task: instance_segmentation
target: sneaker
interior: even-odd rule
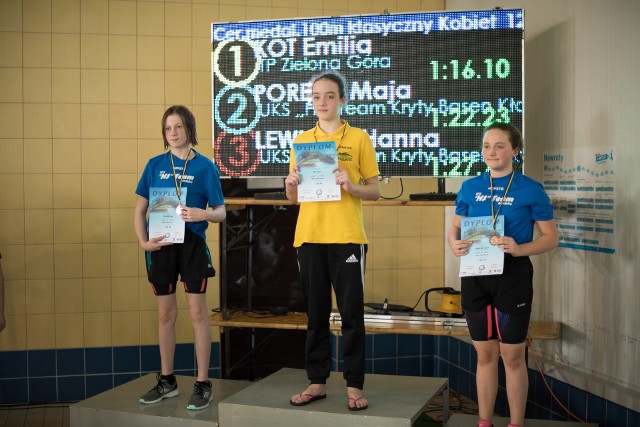
[[[177,381],[171,384],[158,373],[157,376],[157,385],[148,392],[140,397],[139,402],[145,404],[149,404],[156,403],[160,401],[165,398],[168,398],[178,396],[179,393]]]
[[[207,408],[209,404],[213,399],[212,390],[212,385],[211,381],[206,381],[200,382],[196,381],[193,393],[187,405],[187,409],[192,410],[198,410]]]

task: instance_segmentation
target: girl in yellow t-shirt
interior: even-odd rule
[[[365,363],[364,299],[363,292],[366,249],[368,241],[365,235],[361,200],[375,200],[379,198],[378,168],[373,145],[367,133],[351,126],[339,116],[340,108],[346,101],[344,80],[337,73],[329,72],[314,78],[312,88],[313,106],[318,119],[315,127],[298,135],[294,142],[314,142],[335,141],[338,153],[338,166],[334,169],[336,184],[341,185],[341,201],[301,202],[294,240],[297,253],[304,304],[308,315],[306,346],[306,369],[310,384],[304,391],[291,397],[291,405],[302,406],[326,397],[326,383],[331,367],[331,350],[329,320],[332,307],[331,290],[333,286],[342,321],[344,376],[347,384],[348,410],[364,410],[369,406],[363,392]],[[292,152],[289,176],[285,179],[287,199],[297,203],[297,190],[302,178]]]

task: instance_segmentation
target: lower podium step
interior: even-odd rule
[[[536,419],[526,419],[525,424],[526,427],[580,427],[584,426],[597,427],[597,424],[585,424],[567,421],[559,421]],[[447,427],[464,427],[475,426],[478,419],[478,415],[460,414],[453,414],[447,424],[444,425]],[[501,417],[493,417],[492,424],[493,422],[494,427],[507,427],[509,423],[509,418]]]
[[[304,370],[284,368],[266,378],[239,391],[219,403],[218,410],[218,418],[220,427],[351,427],[355,426],[368,427],[388,427],[411,426],[435,397],[444,394],[445,420],[448,415],[448,378],[415,377],[367,374],[365,384],[365,393],[369,403],[369,409],[362,411],[349,411],[347,407],[346,385],[341,372],[332,372],[327,384],[327,398],[305,406],[293,407],[289,402],[291,396],[304,390],[308,381]]]
[[[155,404],[146,405],[138,403],[139,397],[153,387],[157,383],[155,374],[149,374],[140,378],[70,406],[70,427],[126,427],[130,426],[143,427],[179,426],[188,427],[211,427],[218,426],[218,408],[217,403],[252,384],[248,381],[212,380],[213,386],[212,390],[214,399],[207,409],[196,411],[186,410],[188,401],[193,391],[195,377],[177,376],[180,393],[177,397],[165,399]]]

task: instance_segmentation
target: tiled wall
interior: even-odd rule
[[[177,102],[191,107],[197,117],[201,153],[211,158],[210,22],[366,13],[443,10],[445,1],[441,0],[4,0],[0,4],[0,178],[4,191],[0,191],[0,249],[6,284],[7,329],[0,334],[0,403],[15,403],[78,400],[158,368],[145,363],[158,363],[156,301],[145,279],[143,257],[133,231],[134,187],[147,159],[163,150],[159,122],[166,107]],[[366,301],[389,301],[413,306],[422,291],[443,285],[443,211],[438,208],[405,208],[377,207],[365,209],[366,228],[371,241],[366,280]],[[472,368],[451,361],[441,352],[455,340],[435,338],[370,336],[368,372],[451,376],[454,389],[474,391]],[[192,366],[192,330],[184,298],[179,297],[178,336],[181,372],[188,373]],[[570,396],[577,412],[606,408],[599,414],[625,414],[611,405],[568,385],[552,381],[560,393]],[[408,179],[403,181],[404,193],[433,191],[437,185],[431,180]],[[209,281],[208,306],[218,307],[218,278]],[[393,197],[402,190],[399,179],[382,185],[382,196]],[[210,227],[207,241],[215,254],[218,243],[218,227]],[[627,412],[629,427],[639,425],[637,414]],[[535,403],[534,409],[554,413],[554,406]],[[212,359],[212,377],[217,377],[218,361]],[[220,338],[214,329],[214,356]],[[458,355],[467,360],[462,349],[467,344],[459,344]]]
[[[223,21],[390,12],[443,10],[443,0],[173,0],[1,0],[0,5],[0,178],[4,191],[0,191],[0,249],[5,280],[7,328],[0,334],[0,357],[12,359],[25,369],[14,371],[11,364],[2,367],[0,403],[7,403],[14,383],[19,402],[41,401],[43,397],[61,399],[82,397],[118,381],[120,375],[135,375],[137,369],[122,371],[114,364],[113,369],[97,372],[77,370],[80,365],[91,369],[94,352],[105,352],[115,357],[127,349],[157,345],[157,305],[146,279],[143,257],[133,229],[136,183],[148,158],[162,152],[160,121],[166,107],[177,102],[193,109],[198,123],[199,152],[211,158],[210,22]],[[367,278],[367,300],[413,304],[424,289],[439,285],[443,276],[442,243],[443,212],[436,208],[375,208],[364,209],[371,244]],[[194,339],[185,299],[178,295],[177,341],[188,346]],[[408,179],[403,182],[405,194],[435,190],[434,180]],[[212,308],[219,306],[218,277],[210,280],[206,303]],[[59,362],[80,353],[87,359],[69,374]],[[211,226],[207,234],[209,246],[216,255],[219,242],[219,227]],[[383,196],[392,197],[401,192],[399,179],[383,186]],[[214,344],[219,342],[218,330],[214,329]]]
[[[212,1],[182,2],[114,0],[3,0],[0,4],[0,134],[0,177],[4,187],[12,190],[0,192],[0,248],[6,284],[7,329],[0,335],[0,350],[34,350],[152,345],[157,343],[157,314],[155,298],[146,280],[143,258],[133,227],[136,182],[148,158],[163,151],[160,120],[166,107],[174,103],[187,104],[197,115],[200,153],[212,158],[211,133],[209,23],[233,8]],[[179,296],[178,342],[192,342],[193,334],[184,297]],[[209,281],[208,306],[218,307],[218,278]],[[211,226],[208,233],[208,244],[216,254],[219,227]]]
[[[150,345],[157,343],[156,301],[146,280],[143,257],[133,227],[136,183],[148,158],[162,152],[160,121],[166,107],[177,102],[189,106],[197,116],[200,153],[212,158],[211,135],[210,46],[210,22],[223,21],[364,13],[415,11],[443,9],[443,1],[384,1],[184,0],[4,0],[0,2],[0,152],[0,178],[6,191],[0,192],[0,249],[5,277],[7,328],[0,336],[0,350],[32,350]],[[413,304],[424,289],[442,285],[443,212],[440,208],[366,208],[367,230],[371,238],[366,299]],[[178,342],[191,342],[193,334],[184,298],[179,294]],[[435,180],[404,179],[405,194],[435,190]],[[219,279],[210,279],[207,305],[217,308]],[[208,229],[208,244],[216,255],[220,231],[214,224]],[[398,178],[383,186],[383,196],[397,196],[402,186]],[[214,341],[220,340],[214,329]]]
[[[137,346],[80,348],[18,351],[0,351],[0,403],[9,405],[80,401],[132,380],[146,374],[160,372],[160,359],[158,345],[143,345]],[[193,343],[177,344],[175,356],[175,375],[196,376],[196,361]],[[209,373],[210,378],[219,378],[219,344],[213,342]],[[148,388],[154,387],[155,383],[150,382]],[[141,395],[148,390],[140,390]]]

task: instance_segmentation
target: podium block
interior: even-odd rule
[[[126,426],[149,427],[174,426],[179,425],[185,427],[211,427],[218,426],[218,402],[250,385],[249,381],[217,380],[212,380],[213,385],[212,390],[214,398],[209,407],[203,410],[193,411],[187,410],[187,404],[193,390],[195,377],[177,376],[180,394],[175,397],[166,399],[154,404],[142,404],[138,402],[139,397],[154,386],[157,382],[155,374],[149,374],[142,377],[70,406],[70,427],[101,427]]]
[[[237,392],[219,403],[218,418],[221,427],[327,427],[374,427],[410,427],[435,397],[444,393],[444,418],[448,418],[448,378],[413,377],[405,376],[367,374],[365,381],[365,394],[369,403],[369,409],[362,411],[348,411],[346,385],[341,372],[332,372],[327,384],[327,398],[307,405],[297,407],[289,404],[291,396],[304,390],[309,383],[304,370],[285,368]]]

